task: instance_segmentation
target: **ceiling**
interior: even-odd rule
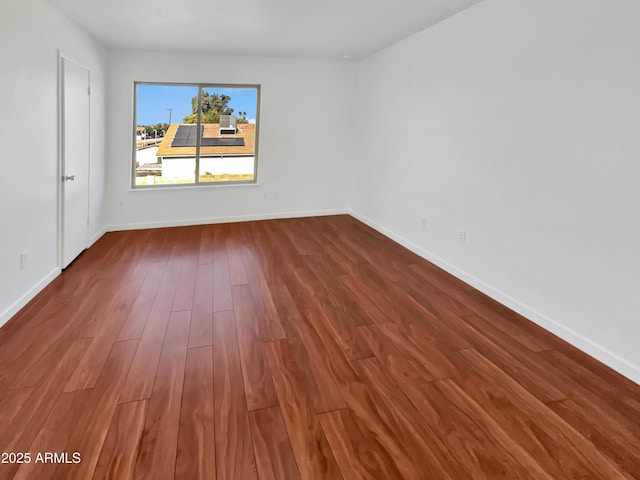
[[[350,53],[354,59],[363,58],[477,3],[482,0],[47,0],[109,47],[149,50],[237,55],[273,56],[336,59]]]

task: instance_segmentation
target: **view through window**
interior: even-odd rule
[[[135,83],[135,91],[134,166],[132,183],[134,187],[141,187],[222,183],[252,183],[256,182],[257,160],[257,137],[259,106],[259,85],[219,85]]]

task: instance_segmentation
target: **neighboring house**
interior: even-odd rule
[[[234,134],[227,134],[221,133],[220,124],[205,124],[200,127],[201,131],[200,142],[200,180],[205,181],[214,177],[224,175],[246,178],[254,174],[255,124],[241,124]],[[163,140],[159,145],[156,154],[158,158],[158,162],[162,164],[162,177],[169,179],[193,178],[198,132],[197,125],[171,124],[168,129]]]
[[[146,139],[147,137],[145,128],[141,126],[137,126],[136,129],[136,140],[139,141]]]

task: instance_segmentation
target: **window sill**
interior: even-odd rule
[[[196,190],[214,188],[243,188],[256,187],[260,186],[260,183],[257,182],[253,183],[236,183],[228,184],[222,183],[200,184],[191,184],[187,186],[178,185],[174,186],[168,185],[164,186],[142,187],[134,188],[129,186],[128,192],[133,193],[160,192],[175,191]]]

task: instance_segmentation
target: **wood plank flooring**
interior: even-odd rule
[[[640,479],[640,387],[581,352],[347,215],[107,233],[0,330],[0,452],[31,453],[31,463],[0,463],[0,480],[11,479],[351,480],[364,479]],[[79,452],[80,463],[35,463],[38,452],[59,454]]]

